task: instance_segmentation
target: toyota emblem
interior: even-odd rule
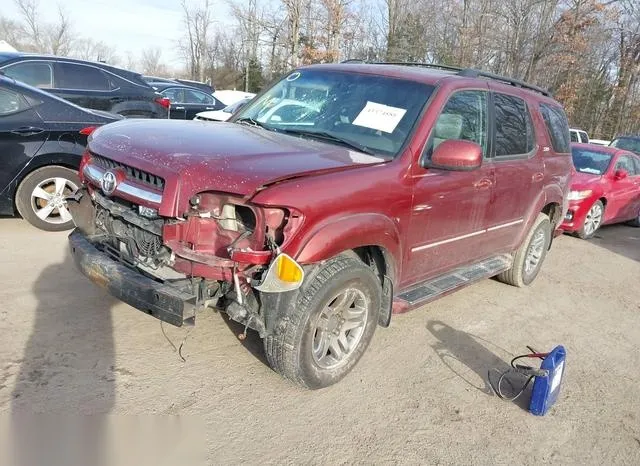
[[[102,177],[100,182],[101,188],[105,195],[111,195],[115,190],[117,186],[118,181],[117,177],[115,173],[111,171],[106,171]]]

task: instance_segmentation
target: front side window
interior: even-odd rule
[[[99,69],[91,66],[69,63],[57,63],[55,73],[55,87],[61,89],[102,91],[110,89],[110,84],[106,74]]]
[[[17,113],[29,108],[29,106],[24,98],[20,94],[12,92],[8,90],[4,89],[0,89],[0,117]]]
[[[624,155],[619,157],[614,170],[622,170],[626,172],[630,176],[636,175],[635,166],[630,156]]]
[[[524,99],[508,95],[500,94],[494,94],[495,122],[496,126],[495,145],[495,157],[501,157],[527,154],[533,150],[534,146],[534,138],[531,118]]]
[[[10,65],[3,70],[5,75],[35,87],[42,88],[53,88],[53,78],[52,69],[49,63],[45,62],[33,62],[29,61]]]
[[[214,103],[213,97],[202,92],[193,90],[185,89],[184,92],[184,103],[195,104],[209,105],[213,105]]]
[[[488,148],[488,136],[487,99],[488,93],[484,91],[469,90],[471,91],[460,91],[451,96],[438,118],[433,129],[430,144],[433,149],[446,140],[465,140],[475,142],[482,148],[484,157],[486,157]]]
[[[572,158],[575,169],[579,172],[596,175],[602,175],[607,171],[612,159],[612,155],[608,153],[574,147],[572,149]]]
[[[331,70],[313,69],[292,72],[258,98],[250,101],[232,120],[237,123],[257,125],[269,130],[354,148],[361,151],[390,158],[398,154],[411,132],[433,90],[433,86],[417,82],[389,77]]]
[[[567,119],[565,114],[561,107],[542,103],[544,104],[540,104],[540,110],[546,126],[553,148],[556,153],[570,153],[570,133]]]

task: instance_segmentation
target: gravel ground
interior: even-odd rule
[[[71,445],[58,428],[46,430],[58,421],[23,424],[29,413],[111,414],[86,417],[101,435],[82,424],[83,445],[112,453],[120,447],[126,458],[133,459],[132,445],[140,418],[165,427],[167,441],[155,436],[154,450],[164,452],[156,464],[187,464],[169,457],[182,437],[203,448],[209,464],[266,463],[540,464],[640,464],[640,298],[640,230],[625,226],[604,227],[590,243],[566,236],[558,238],[535,284],[520,290],[488,279],[406,315],[394,316],[390,329],[378,329],[370,348],[354,372],[336,386],[317,392],[302,391],[286,383],[266,366],[260,340],[252,334],[242,343],[236,337],[241,330],[216,313],[203,315],[191,331],[165,326],[166,339],[159,322],[114,300],[75,271],[66,251],[66,233],[50,234],[37,231],[18,219],[0,219],[0,388],[0,464],[32,464],[25,460],[37,450],[50,454],[47,465],[55,464],[46,439],[59,437],[58,447]],[[535,417],[523,409],[524,403],[505,403],[493,395],[485,380],[490,367],[500,368],[528,345],[548,351],[558,343],[567,347],[567,367],[560,400],[546,417]],[[185,338],[182,361],[169,341],[177,346]],[[102,464],[102,453],[85,464]],[[179,419],[183,427],[167,423],[166,419]],[[176,414],[180,417],[139,415]]]

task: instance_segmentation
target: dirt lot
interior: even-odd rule
[[[260,340],[252,336],[243,344],[235,336],[240,330],[215,313],[202,316],[185,341],[183,362],[163,334],[158,321],[115,301],[76,272],[66,253],[66,234],[45,234],[16,219],[0,219],[0,397],[0,411],[5,414],[2,424],[19,433],[22,413],[35,412],[113,414],[109,419],[138,419],[131,414],[180,414],[182,418],[203,422],[209,463],[321,463],[538,464],[640,464],[640,229],[623,226],[606,227],[591,243],[564,236],[557,240],[535,285],[522,291],[489,279],[409,314],[394,317],[390,329],[379,329],[368,352],[355,371],[339,385],[319,392],[306,392],[288,385],[265,365]],[[545,351],[560,343],[568,348],[567,369],[560,401],[546,418],[533,417],[518,405],[499,401],[485,382],[488,368],[501,367],[528,344]],[[0,428],[4,440],[10,440],[16,457],[24,456],[38,440]],[[185,337],[185,330],[164,326],[167,336],[177,345]]]

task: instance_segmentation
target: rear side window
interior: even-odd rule
[[[533,150],[534,146],[534,138],[531,118],[525,102],[522,98],[501,94],[494,94],[494,99],[496,130],[495,153],[496,157],[503,157],[527,154]]]
[[[585,143],[589,143],[589,140],[588,136],[586,132],[581,131],[579,133],[581,137],[581,142]]]
[[[35,87],[42,88],[52,88],[53,84],[52,69],[49,63],[45,62],[37,62],[24,62],[11,65],[3,70],[5,75]]]
[[[214,102],[213,97],[202,92],[186,89],[184,91],[184,103],[212,105]]]
[[[20,94],[9,91],[5,89],[0,89],[0,117],[17,113],[29,108],[29,106],[24,98],[21,97]]]
[[[570,153],[570,133],[567,119],[565,114],[561,107],[545,104],[540,104],[540,110],[542,115],[550,137],[554,151],[558,153]]]
[[[56,84],[56,88],[65,89],[92,90],[101,91],[110,89],[110,84],[106,75],[100,70],[94,67],[69,63],[58,63],[56,66],[55,78]]]
[[[571,142],[575,142],[576,143],[580,142],[578,136],[578,132],[576,131],[570,131],[570,138]]]

